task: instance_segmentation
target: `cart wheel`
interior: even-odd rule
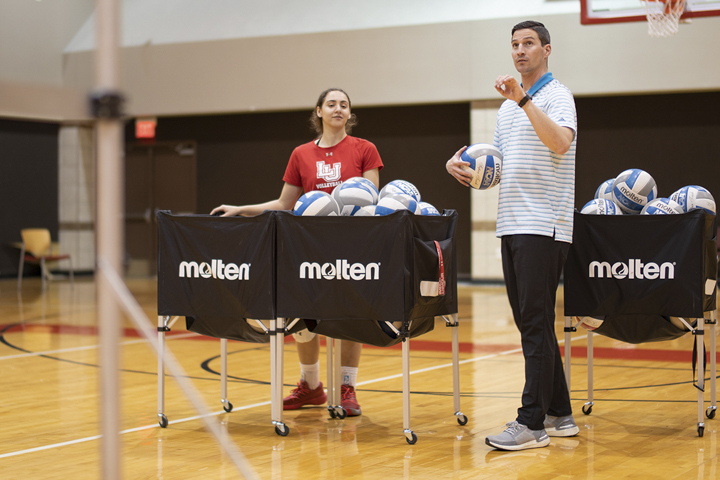
[[[227,402],[227,406],[223,405],[223,410],[228,413],[230,413],[233,409],[233,405],[231,402]]]
[[[408,444],[413,445],[417,442],[417,438],[416,434],[412,433],[411,432],[412,439],[405,437],[406,440]]]
[[[592,405],[586,406],[588,405],[584,405],[582,408],[582,412],[586,415],[590,415],[592,411]]]
[[[708,408],[706,411],[706,417],[710,419],[712,419],[715,417],[716,413],[716,408],[712,407],[708,407]]]
[[[283,437],[288,435],[289,433],[289,428],[284,424],[282,424],[283,428],[281,429],[279,425],[275,425],[275,431],[277,435],[283,436]]]
[[[459,425],[466,425],[468,421],[468,420],[467,416],[463,415],[457,417],[457,421]]]
[[[698,426],[697,432],[698,430],[698,435],[699,437],[703,437],[704,433],[704,426]]]
[[[347,412],[344,408],[340,406],[336,412],[337,418],[339,419],[343,419],[347,417]]]
[[[161,427],[162,428],[166,428],[168,425],[168,420],[165,414],[159,414],[159,424]]]
[[[328,412],[331,418],[335,419],[337,416],[337,415],[333,407],[328,407]]]

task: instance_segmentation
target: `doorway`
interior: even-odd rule
[[[168,142],[148,144],[130,144],[126,146],[125,165],[125,275],[139,277],[154,276],[157,272],[157,226],[156,213],[160,210],[170,210],[174,214],[195,214],[197,206],[197,183],[196,144],[192,141],[184,142]]]

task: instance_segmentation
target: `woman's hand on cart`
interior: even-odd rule
[[[242,207],[238,206],[228,205],[222,205],[215,208],[211,211],[211,215],[218,216],[222,216],[224,217],[241,215],[241,211]]]

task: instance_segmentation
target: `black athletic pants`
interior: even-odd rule
[[[564,375],[562,359],[554,330],[556,293],[561,273],[570,247],[570,243],[555,241],[552,237],[536,235],[513,235],[502,237],[502,262],[507,292],[515,322],[520,332],[525,365],[525,384],[522,396],[522,407],[518,409],[517,421],[533,430],[542,430],[544,415],[564,416],[572,413],[567,385]]]

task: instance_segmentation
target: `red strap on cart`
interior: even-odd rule
[[[444,262],[442,252],[438,241],[434,241],[437,250],[439,263],[439,268],[440,274],[439,276],[438,295],[445,295],[445,281]]]

